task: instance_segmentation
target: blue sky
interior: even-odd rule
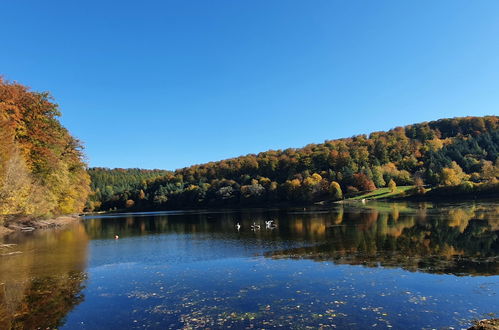
[[[499,1],[370,1],[217,0],[139,1],[87,1],[4,1],[0,5],[2,19],[0,55],[0,74],[40,91],[49,90],[61,107],[63,124],[76,136],[85,142],[89,166],[159,168],[170,169],[267,150],[293,147],[445,117],[498,114],[499,99]]]

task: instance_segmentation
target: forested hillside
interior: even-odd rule
[[[128,200],[127,192],[130,192],[140,188],[146,186],[148,181],[164,176],[170,172],[162,170],[128,169],[124,169],[120,168],[114,169],[95,167],[88,170],[91,180],[91,188],[93,193],[90,197],[88,205],[89,209],[99,209],[101,205],[101,201],[109,201],[121,195],[124,200]],[[140,197],[140,191],[137,197]]]
[[[0,224],[9,216],[30,216],[37,217],[80,212],[84,207],[89,191],[89,179],[83,157],[81,144],[58,121],[59,111],[49,94],[32,91],[28,88],[19,84],[7,82],[0,77]]]
[[[494,116],[445,119],[395,128],[386,132],[379,132],[326,142],[321,144],[312,144],[299,149],[273,150],[180,169],[118,193],[111,197],[101,194],[100,209],[125,208],[147,210],[192,207],[251,205],[264,205],[283,202],[306,203],[315,201],[340,199],[346,194],[352,195],[362,191],[368,191],[387,186],[392,188],[398,185],[414,185],[413,194],[425,194],[429,187],[442,187],[432,191],[448,194],[468,192],[483,193],[497,193],[499,172],[499,117]],[[96,176],[94,186],[103,186]]]

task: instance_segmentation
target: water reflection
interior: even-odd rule
[[[48,230],[27,234],[18,234],[10,235],[1,242],[0,255],[0,329],[41,329],[56,328],[62,325],[68,312],[83,300],[82,292],[86,277],[85,271],[87,260],[87,253],[88,237],[82,223],[63,230]]]
[[[269,252],[265,255],[274,258],[307,258],[319,261],[331,260],[340,264],[351,264],[375,267],[379,266],[400,267],[413,271],[418,270],[435,273],[449,273],[459,275],[499,275],[499,232],[498,209],[483,205],[466,208],[454,208],[430,209],[423,207],[414,210],[402,209],[396,205],[391,205],[391,210],[383,210],[375,205],[348,214],[337,218],[335,223],[350,224],[356,225],[332,226],[323,225],[326,231],[324,235],[329,238],[325,242],[312,246]]]
[[[383,327],[408,328],[409,323],[414,328],[465,326],[472,317],[485,317],[485,313],[495,312],[494,302],[499,292],[497,278],[489,275],[499,275],[499,206],[495,203],[469,203],[461,205],[397,204],[369,204],[363,205],[340,205],[332,208],[231,210],[120,214],[90,217],[71,228],[10,236],[1,243],[14,245],[0,249],[0,329],[21,328],[154,328],[211,327],[218,328],[319,327],[327,325],[348,328],[366,328],[376,324]],[[265,228],[265,220],[274,219],[277,228]],[[252,223],[260,223],[261,230],[251,230]],[[235,225],[239,222],[242,227],[238,231]]]
[[[112,238],[116,234],[125,237],[165,233],[186,234],[197,236],[208,235],[214,239],[238,239],[241,244],[255,244],[266,242],[265,248],[261,253],[267,257],[276,258],[306,258],[318,261],[330,260],[337,263],[373,266],[400,267],[413,271],[417,270],[438,273],[489,275],[499,274],[499,207],[495,204],[476,204],[437,206],[427,203],[418,204],[394,203],[373,203],[365,206],[345,205],[330,209],[308,209],[282,210],[274,209],[191,212],[153,215],[141,214],[90,219],[86,223],[87,232],[94,239]],[[264,222],[272,218],[278,226],[274,229],[265,228]],[[251,225],[255,222],[262,225],[260,230],[252,230]],[[292,248],[277,244],[269,243],[287,242]],[[238,221],[242,226],[239,232],[235,226]]]

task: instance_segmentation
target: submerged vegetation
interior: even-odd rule
[[[159,173],[102,169],[92,169],[90,173],[94,190],[87,208],[98,210],[122,209],[147,210],[200,207],[211,207],[264,205],[284,203],[308,203],[327,200],[335,200],[367,193],[385,187],[390,194],[400,196],[400,186],[413,185],[413,189],[405,189],[403,195],[421,196],[427,193],[429,197],[492,195],[499,193],[499,117],[495,116],[444,119],[395,128],[386,132],[378,132],[315,144],[298,149],[274,150],[188,167],[171,172]]]
[[[0,225],[9,217],[29,216],[34,217],[39,217],[80,212],[83,208],[90,190],[89,185],[90,181],[83,158],[81,143],[66,130],[57,119],[60,114],[58,107],[47,92],[34,92],[28,88],[17,83],[11,83],[0,78]]]

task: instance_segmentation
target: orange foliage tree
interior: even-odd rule
[[[28,215],[37,216],[62,214],[80,212],[85,205],[89,191],[89,178],[83,158],[82,145],[60,123],[57,118],[60,114],[58,107],[53,101],[49,94],[32,91],[21,84],[8,82],[0,77],[0,215]]]

